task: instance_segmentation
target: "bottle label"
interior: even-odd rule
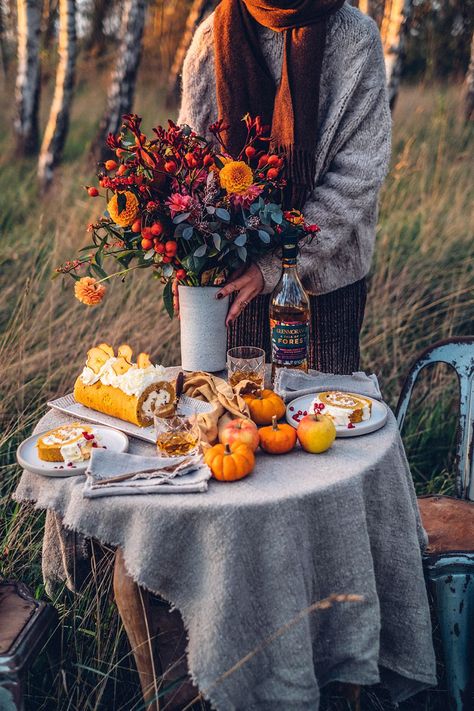
[[[270,320],[272,351],[272,359],[274,363],[283,364],[287,364],[296,367],[304,364],[307,359],[309,336],[309,324],[304,322],[296,321],[283,321],[271,319]]]

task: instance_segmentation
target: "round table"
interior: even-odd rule
[[[258,453],[255,470],[248,478],[231,484],[211,480],[207,493],[121,496],[85,500],[82,495],[84,477],[50,479],[24,471],[15,496],[18,501],[34,500],[37,507],[56,510],[67,527],[120,549],[116,572],[122,583],[127,575],[130,583],[125,602],[117,601],[128,632],[127,616],[133,616],[133,586],[144,588],[165,598],[180,611],[189,639],[187,658],[192,678],[216,709],[315,711],[318,707],[320,687],[334,680],[364,685],[384,681],[396,701],[436,683],[429,611],[423,577],[420,548],[424,542],[414,490],[395,418],[391,412],[385,428],[371,435],[337,440],[331,450],[321,455],[310,455],[299,449],[280,457]],[[335,603],[327,609],[303,613],[316,602],[335,593],[361,595],[364,601]],[[35,431],[45,430],[68,420],[67,416],[51,411],[40,422]],[[152,445],[131,439],[130,453],[152,453]],[[135,614],[142,604],[136,595]]]

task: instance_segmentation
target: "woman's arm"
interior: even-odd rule
[[[313,191],[303,209],[306,220],[321,226],[321,231],[310,244],[302,248],[299,263],[299,273],[310,292],[318,293],[331,291],[352,282],[347,267],[347,256],[352,250],[351,259],[359,271],[367,272],[373,252],[379,191],[388,168],[391,143],[391,120],[387,94],[384,61],[378,30],[372,42],[354,89],[346,105],[334,137],[335,145],[332,159],[320,182]],[[267,255],[258,262],[264,278],[264,293],[272,292],[282,271],[280,259],[275,255]]]

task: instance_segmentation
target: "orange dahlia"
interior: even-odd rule
[[[106,290],[105,286],[101,284],[93,277],[84,277],[77,281],[76,281],[74,289],[75,297],[82,303],[89,306],[92,306],[100,303],[104,296]]]
[[[285,219],[289,222],[297,226],[304,225],[304,217],[300,211],[295,209],[293,209],[284,212],[283,214]]]
[[[112,220],[118,225],[122,227],[129,227],[135,220],[139,211],[139,205],[137,197],[131,191],[121,191],[121,192],[114,194],[107,206],[108,211]],[[124,203],[122,204],[123,198],[120,196],[124,196]]]
[[[253,183],[253,173],[251,168],[244,161],[228,161],[219,172],[219,176],[221,187],[225,189],[229,193],[241,193],[246,191]]]

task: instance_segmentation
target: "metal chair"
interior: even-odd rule
[[[35,599],[27,587],[21,583],[0,579],[0,711],[22,711],[24,704],[21,680],[24,673],[36,658],[37,654],[47,641],[47,636],[57,619],[56,611],[51,605]]]
[[[474,502],[474,369],[474,337],[464,337],[439,342],[423,351],[409,372],[401,392],[396,413],[401,431],[415,382],[422,368],[432,364],[442,362],[452,367],[457,374],[459,386],[459,418],[454,466],[456,478],[456,497],[440,496],[421,496],[418,500],[422,521],[428,536],[429,542],[424,554],[425,572],[439,622],[446,672],[446,682],[452,708],[458,711],[467,711],[474,708]]]

